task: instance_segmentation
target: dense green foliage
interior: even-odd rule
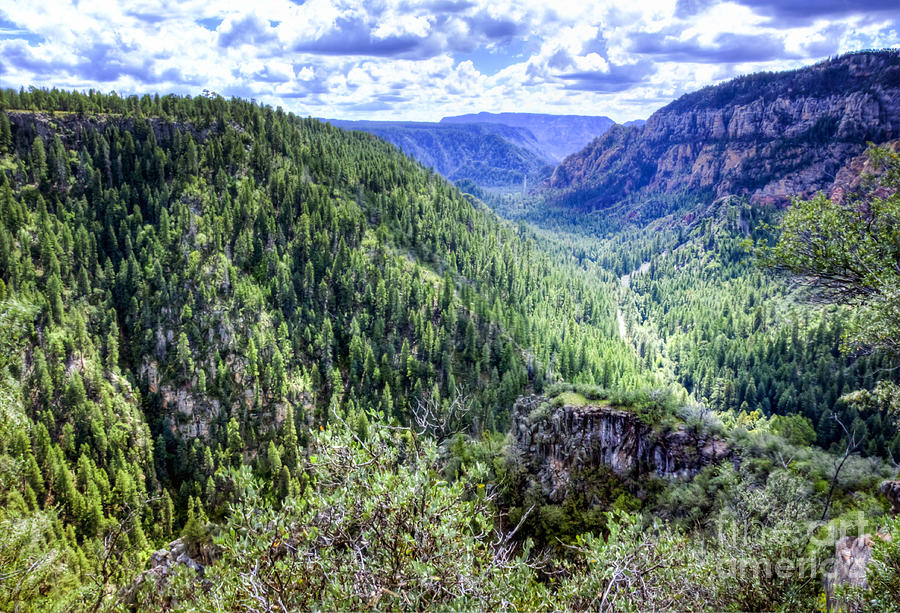
[[[183,608],[182,602],[199,609],[349,609],[418,610],[424,608],[480,610],[573,610],[640,611],[648,609],[733,610],[815,609],[819,598],[819,584],[807,578],[818,574],[830,543],[826,538],[807,542],[807,522],[819,512],[804,469],[763,467],[738,472],[729,466],[716,467],[697,482],[672,491],[669,503],[699,495],[713,502],[703,510],[709,529],[691,530],[692,518],[667,522],[634,512],[597,512],[591,525],[555,553],[538,547],[530,538],[518,545],[512,537],[514,514],[497,523],[494,507],[503,485],[491,480],[513,465],[501,459],[492,471],[479,459],[469,457],[455,480],[443,480],[441,451],[431,440],[415,438],[411,432],[374,426],[365,441],[333,429],[314,435],[303,469],[313,477],[301,495],[290,495],[279,507],[264,499],[246,470],[230,473],[240,500],[224,523],[211,537],[222,557],[207,569],[202,583],[185,567],[160,587],[148,577],[125,596],[146,609]],[[861,460],[845,485],[852,490],[873,479],[871,463]],[[771,449],[771,434],[743,432],[744,438]],[[570,511],[547,506],[536,514],[564,516]],[[487,445],[469,445],[468,454],[487,450]]]
[[[616,283],[622,332],[648,370],[675,380],[710,410],[804,416],[815,430],[815,442],[824,447],[839,446],[843,433],[832,414],[865,439],[862,452],[874,455],[900,454],[900,438],[886,410],[889,399],[850,403],[839,400],[854,389],[869,389],[896,376],[896,357],[887,351],[845,352],[845,337],[854,329],[872,330],[865,315],[825,304],[810,304],[810,295],[792,286],[788,278],[761,265],[747,242],[774,243],[778,234],[772,227],[782,214],[778,209],[750,205],[741,199],[726,199],[711,205],[698,205],[696,195],[672,200],[679,212],[647,225],[630,225],[595,213],[582,215],[582,227],[573,213],[563,217],[541,216],[532,208],[528,215],[548,231],[538,233],[540,248],[569,258],[596,278]],[[493,198],[489,202],[508,213],[513,205]]]
[[[867,569],[868,589],[856,590],[851,591],[852,603],[859,605],[859,610],[869,612],[892,610],[900,598],[900,544],[887,536],[900,533],[900,518],[894,517],[884,528],[881,533],[876,535],[871,560]]]
[[[22,312],[22,334],[4,369],[14,399],[5,404],[16,414],[2,450],[11,471],[0,496],[12,522],[28,516],[31,539],[49,538],[68,558],[64,568],[84,584],[107,555],[137,560],[150,545],[170,538],[199,514],[222,519],[236,495],[227,470],[246,462],[267,482],[265,495],[282,498],[304,485],[300,449],[311,429],[336,418],[363,434],[371,421],[410,424],[421,405],[442,409],[461,397],[467,408],[459,427],[472,432],[506,428],[506,411],[520,393],[561,377],[625,389],[655,382],[616,335],[610,294],[586,275],[538,251],[528,233],[514,229],[383,142],[246,102],[204,98],[135,98],[36,90],[2,93],[0,160],[0,298],[5,313]],[[104,575],[94,582],[101,589],[116,578]]]
[[[138,97],[33,90],[0,94],[0,582],[0,608],[21,610],[188,609],[496,609],[813,609],[819,597],[820,564],[832,542],[809,538],[808,524],[827,526],[861,509],[876,519],[886,510],[873,488],[892,472],[877,456],[897,444],[893,429],[873,410],[838,404],[841,420],[866,437],[868,458],[851,456],[838,475],[833,456],[809,443],[843,449],[841,434],[828,420],[839,395],[868,387],[890,362],[878,355],[854,359],[838,351],[846,317],[839,309],[809,310],[763,276],[742,244],[746,235],[767,240],[766,214],[729,202],[701,211],[685,230],[660,225],[599,238],[513,226],[381,140],[240,100]],[[725,441],[742,461],[705,467],[694,480],[637,480],[594,469],[576,477],[585,487],[560,504],[549,504],[528,482],[528,467],[506,435],[510,409],[518,395],[546,390],[556,405],[604,401],[623,406],[659,428],[681,426]],[[176,538],[208,564],[202,576],[181,563],[164,577],[143,571],[150,551]],[[697,196],[683,195],[647,207],[680,208]],[[787,559],[793,571],[773,579],[770,570]],[[731,564],[765,564],[760,572],[737,572]]]
[[[766,240],[770,235],[765,225],[773,212],[738,204],[724,205],[685,234],[683,241],[647,260],[650,264],[644,273],[630,276],[631,321],[647,325],[631,332],[640,355],[649,360],[670,360],[680,382],[711,409],[750,412],[758,409],[765,415],[804,415],[816,429],[816,442],[826,448],[838,442],[844,434],[832,418],[834,410],[845,424],[865,437],[865,453],[880,454],[900,452],[900,440],[891,422],[881,411],[865,411],[837,402],[843,394],[861,387],[870,388],[877,380],[891,375],[889,369],[894,363],[889,355],[850,355],[841,351],[841,340],[849,323],[846,310],[809,307],[803,295],[788,292],[788,285],[760,268],[745,246],[746,237]]]
[[[843,341],[848,351],[900,358],[900,191],[900,155],[888,148],[876,148],[869,151],[876,175],[870,175],[859,194],[853,194],[844,202],[832,201],[821,194],[810,200],[797,200],[781,222],[779,241],[773,248],[763,245],[759,251],[767,262],[800,278],[823,298],[852,306],[852,315]],[[900,407],[900,385],[886,378],[872,391],[871,380],[864,382],[864,389],[847,396],[846,400],[858,406],[892,413],[896,419]]]

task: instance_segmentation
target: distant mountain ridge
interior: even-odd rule
[[[405,153],[454,182],[469,180],[483,188],[522,188],[539,183],[548,177],[553,167],[567,156],[580,150],[615,124],[612,119],[602,116],[556,115],[525,113],[478,113],[443,118],[438,122],[370,121],[328,120],[332,125],[346,129],[369,132],[397,146]],[[625,125],[642,125],[644,120],[635,120]]]
[[[469,180],[482,187],[491,188],[505,188],[522,186],[528,182],[537,183],[548,176],[555,162],[544,154],[541,145],[528,129],[500,124],[443,124],[423,122],[399,122],[328,120],[332,125],[345,129],[369,132],[395,145],[408,155],[454,182]]]
[[[475,114],[468,114],[441,118],[440,124],[498,124],[528,129],[541,145],[545,155],[554,161],[560,161],[569,155],[580,150],[595,138],[600,136],[617,122],[605,116],[561,115],[530,113],[515,113],[511,112],[499,113],[480,112]]]
[[[808,196],[821,190],[831,193],[848,181],[868,142],[882,143],[900,138],[900,49],[853,53],[790,72],[753,74],[687,94],[651,115],[643,126],[614,126],[581,151],[563,160],[543,186],[546,204],[585,210],[605,209],[626,201],[646,201],[656,194],[670,194],[686,190],[711,192],[714,196],[745,195],[753,201],[786,202],[792,194]]]

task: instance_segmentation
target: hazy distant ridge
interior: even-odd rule
[[[399,147],[403,152],[452,181],[470,180],[480,186],[490,188],[504,188],[522,185],[527,177],[528,183],[536,183],[547,176],[555,161],[543,153],[541,145],[528,129],[500,124],[444,124],[421,122],[391,122],[330,120],[331,125],[345,129],[369,132]]]
[[[528,113],[492,113],[483,112],[475,114],[467,114],[442,118],[440,124],[469,124],[473,123],[490,124],[500,124],[528,129],[541,145],[544,153],[554,161],[559,161],[567,156],[580,150],[597,137],[605,133],[616,122],[605,116],[559,115]]]

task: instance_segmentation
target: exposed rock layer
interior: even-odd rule
[[[715,196],[748,195],[753,201],[780,202],[795,194],[808,196],[820,190],[829,193],[840,188],[841,171],[864,152],[867,142],[883,143],[900,138],[900,51],[856,53],[792,72],[755,74],[689,94],[654,113],[642,128],[617,126],[557,167],[546,186],[564,191],[559,201],[590,209],[608,207],[637,192],[660,193],[707,189]]]
[[[558,162],[568,155],[581,149],[592,140],[607,131],[615,122],[610,118],[602,116],[556,115],[525,113],[480,113],[441,118],[441,125],[454,124],[485,124],[504,125],[528,130],[536,140],[543,158]]]
[[[882,494],[884,494],[892,506],[892,513],[896,514],[900,512],[900,480],[889,480],[882,483],[879,489]]]
[[[432,168],[451,181],[471,181],[481,187],[521,187],[525,178],[531,183],[543,180],[557,161],[549,159],[531,133],[526,129],[497,124],[460,124],[329,120],[333,125],[346,129],[368,132],[397,146],[407,155]]]
[[[545,406],[546,398],[534,395],[520,398],[514,408],[512,419],[516,447],[544,492],[552,500],[558,501],[566,498],[573,472],[606,467],[620,477],[658,476],[669,479],[694,476],[703,466],[721,461],[732,454],[725,441],[691,432],[683,427],[659,433],[633,413],[608,406],[567,406],[556,408]]]
[[[215,546],[211,544],[186,543],[180,538],[173,541],[163,548],[152,553],[148,562],[148,569],[141,573],[135,580],[121,595],[123,601],[134,605],[136,594],[145,589],[160,590],[180,568],[187,568],[192,570],[202,577],[206,567],[215,563],[219,555]],[[211,587],[207,585],[204,589]]]

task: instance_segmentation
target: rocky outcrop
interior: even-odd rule
[[[880,487],[880,491],[888,500],[892,506],[891,512],[894,514],[900,513],[900,480],[889,480],[882,483]]]
[[[201,573],[208,566],[214,563],[217,557],[217,553],[212,545],[196,544],[186,544],[180,537],[164,548],[156,551],[152,554],[148,563],[149,568],[147,572],[160,577],[169,575],[175,565],[182,565]]]
[[[5,110],[13,132],[14,146],[20,150],[30,147],[35,137],[40,136],[46,141],[58,136],[67,148],[78,148],[85,133],[96,131],[103,132],[108,126],[115,126],[121,129],[133,129],[136,122],[143,122],[152,129],[159,140],[170,140],[176,131],[189,132],[200,142],[205,142],[211,131],[211,127],[200,127],[187,122],[175,122],[157,117],[138,118],[113,114],[95,113],[72,113],[68,114],[39,111]]]
[[[842,171],[863,154],[868,142],[884,143],[900,138],[900,51],[855,53],[792,72],[754,74],[687,95],[654,113],[643,127],[615,127],[579,153],[565,159],[545,185],[561,192],[557,201],[588,209],[607,208],[640,191],[647,194],[678,192],[682,190],[708,190],[712,196],[745,195],[755,202],[786,202],[791,195],[809,196],[818,191],[831,193],[844,187]]]
[[[512,425],[516,449],[525,461],[529,471],[540,484],[544,494],[553,501],[560,501],[567,496],[573,473],[592,468],[607,468],[620,477],[656,476],[668,479],[693,477],[703,466],[724,460],[732,455],[727,443],[714,437],[698,434],[682,427],[660,433],[644,422],[634,412],[601,405],[551,407],[544,396],[521,397],[513,408]]]
[[[846,537],[839,539],[835,545],[835,560],[831,571],[824,576],[824,584],[826,595],[826,611],[852,611],[856,609],[853,603],[835,597],[835,592],[840,588],[853,587],[866,588],[866,568],[871,555],[874,542],[870,535],[866,534],[859,537]]]
[[[860,588],[864,589],[868,586],[866,572],[875,544],[875,538],[886,541],[892,541],[892,534],[879,532],[874,539],[871,534],[864,534],[858,537],[847,536],[840,539],[835,543],[835,559],[831,570],[825,574],[823,580],[826,596],[826,610],[830,612],[852,612],[860,609],[860,603],[851,598],[838,596],[841,589],[852,588]]]
[[[159,591],[179,569],[186,568],[194,571],[198,577],[202,578],[206,568],[214,563],[218,557],[218,552],[213,544],[186,543],[180,537],[163,548],[152,553],[148,562],[148,569],[141,573],[130,586],[125,589],[121,595],[123,602],[134,604],[137,593],[148,589]]]

